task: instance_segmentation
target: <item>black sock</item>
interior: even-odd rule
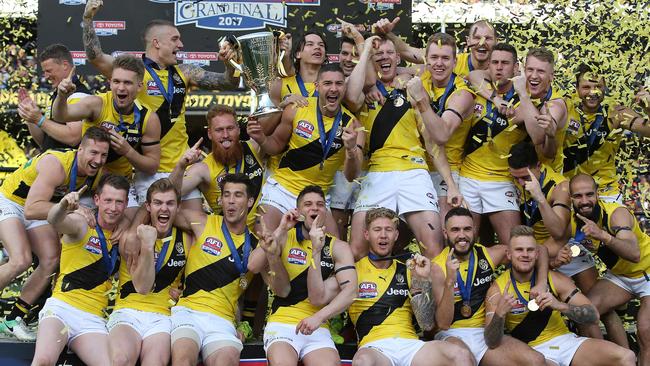
[[[29,312],[32,306],[19,297],[14,304],[10,313],[6,316],[6,320],[9,321],[14,320],[18,317],[24,318]]]

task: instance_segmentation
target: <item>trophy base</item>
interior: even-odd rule
[[[254,111],[250,116],[253,117],[257,117],[268,116],[272,114],[278,113],[282,113],[282,110],[276,107],[264,107],[266,108],[261,108]]]
[[[250,116],[253,117],[267,116],[276,113],[281,113],[283,110],[275,106],[268,93],[268,92],[257,94],[253,91],[251,91],[251,112]]]

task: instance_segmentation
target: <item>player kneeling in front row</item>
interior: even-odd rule
[[[79,198],[86,188],[68,194],[57,204],[50,209],[47,220],[62,236],[61,240],[62,248],[59,274],[51,296],[39,314],[39,327],[34,357],[32,365],[54,365],[66,343],[86,365],[109,365],[108,339],[104,311],[108,304],[108,292],[111,288],[110,278],[113,274],[118,255],[117,246],[111,240],[111,235],[122,218],[126,208],[129,185],[126,178],[109,174],[101,177],[94,196],[94,202],[97,207],[96,226],[91,228],[84,217],[73,212],[79,207]]]
[[[384,208],[367,210],[364,235],[369,244],[369,254],[356,263],[359,291],[358,297],[349,309],[350,317],[355,326],[359,344],[359,348],[353,359],[353,365],[391,366],[450,365],[473,365],[474,361],[470,351],[452,343],[441,341],[433,341],[425,342],[418,339],[412,319],[414,314],[419,325],[426,331],[433,329],[438,311],[437,305],[440,301],[443,280],[441,270],[428,259],[418,254],[406,264],[394,259],[392,251],[398,236],[397,226],[398,218],[394,211]],[[450,324],[438,324],[439,327],[448,328]],[[453,308],[449,306],[444,310],[453,312]]]
[[[131,267],[127,267],[127,261],[121,261],[119,272],[119,281],[120,285],[114,309],[108,320],[110,354],[112,365],[135,365],[138,360],[144,365],[168,365],[170,360],[170,335],[171,331],[170,304],[171,297],[170,293],[179,287],[192,239],[173,224],[178,211],[181,198],[179,192],[169,179],[164,178],[155,182],[148,188],[145,205],[150,218],[150,225],[138,225],[137,235],[141,248]]]
[[[507,254],[513,266],[496,279],[487,294],[485,339],[488,347],[493,348],[500,346],[504,328],[514,337],[524,342],[541,353],[555,365],[561,366],[578,365],[635,365],[635,356],[633,352],[608,341],[577,336],[569,331],[562,317],[563,314],[578,324],[589,324],[598,322],[598,312],[586,297],[579,291],[568,277],[558,272],[550,271],[548,277],[549,292],[543,293],[531,300],[529,290],[535,281],[535,265],[538,254],[538,248],[534,236],[533,229],[525,226],[517,226],[512,229]]]

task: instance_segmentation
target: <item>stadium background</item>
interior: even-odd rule
[[[650,82],[650,26],[649,1],[570,1],[530,2],[526,0],[487,2],[468,1],[352,0],[251,0],[223,1],[105,0],[105,5],[97,15],[95,25],[104,51],[142,52],[140,31],[149,19],[160,18],[171,20],[184,17],[176,9],[180,6],[209,6],[228,3],[239,5],[229,8],[230,14],[196,20],[179,26],[185,47],[181,62],[193,62],[214,71],[221,71],[222,67],[216,60],[217,40],[229,33],[239,35],[267,29],[281,30],[295,34],[308,30],[320,31],[327,36],[329,61],[337,62],[338,44],[337,17],[369,29],[372,22],[384,17],[391,19],[397,15],[401,18],[397,32],[417,45],[423,45],[429,35],[442,30],[456,36],[460,50],[465,46],[466,25],[478,19],[487,18],[493,22],[502,40],[514,44],[521,58],[529,47],[543,45],[556,52],[557,60],[554,88],[564,91],[567,98],[574,98],[574,67],[583,60],[598,66],[608,84],[607,99],[631,105],[631,97],[639,86]],[[73,52],[78,71],[91,89],[98,92],[108,89],[105,79],[84,63],[80,24],[85,0],[50,0],[16,1],[0,0],[2,38],[0,42],[0,182],[4,172],[11,171],[39,151],[30,137],[25,124],[18,116],[16,110],[18,88],[25,86],[43,108],[48,104],[50,88],[35,60],[38,50],[49,44],[59,42],[67,45]],[[616,157],[627,206],[636,214],[643,227],[649,228],[650,195],[649,172],[650,142],[630,134]],[[247,114],[249,106],[248,92],[242,87],[238,92],[209,92],[193,91],[187,100],[188,130],[191,142],[204,134],[205,112],[212,103],[233,104],[241,115]],[[636,304],[632,304],[624,315],[626,327],[633,338],[634,326],[633,317]],[[28,355],[33,346],[29,344],[14,345],[10,354]],[[8,298],[16,295],[21,283],[20,279],[4,291],[1,297]],[[266,15],[250,10],[262,5],[280,12]],[[0,341],[0,363],[7,364],[2,360],[10,340]],[[249,349],[249,357],[264,357],[257,350]],[[209,9],[205,7],[193,13],[206,13]]]

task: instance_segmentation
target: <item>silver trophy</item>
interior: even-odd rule
[[[272,32],[258,32],[238,37],[237,38],[242,56],[241,72],[247,85],[251,90],[251,116],[257,117],[274,113],[282,112],[282,110],[276,107],[269,95],[269,91],[271,82],[278,77],[277,66],[277,40]]]

